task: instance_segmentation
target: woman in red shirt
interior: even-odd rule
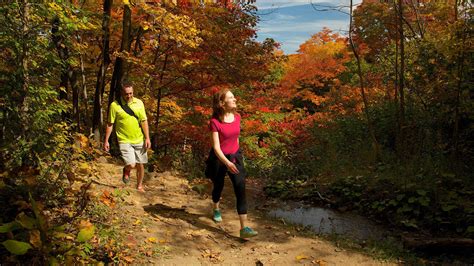
[[[210,128],[212,140],[212,148],[209,157],[207,161],[206,176],[212,180],[213,184],[212,198],[214,207],[214,221],[218,222],[222,221],[221,213],[219,207],[219,203],[224,185],[224,176],[228,173],[233,185],[236,199],[241,228],[240,233],[241,238],[255,237],[258,233],[246,225],[247,219],[247,207],[245,189],[245,179],[246,173],[243,162],[243,158],[239,146],[240,124],[241,117],[236,111],[236,100],[233,94],[230,90],[225,89],[215,94],[213,98],[213,114],[209,124]]]

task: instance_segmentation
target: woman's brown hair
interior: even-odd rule
[[[231,91],[230,90],[226,88],[224,89],[222,89],[214,94],[213,96],[213,100],[212,109],[213,109],[212,118],[219,119],[217,120],[222,121],[223,119],[224,111],[225,111],[222,105],[222,104],[224,101],[227,93]]]

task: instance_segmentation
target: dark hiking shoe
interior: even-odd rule
[[[128,184],[130,181],[130,171],[128,171],[127,173],[126,168],[125,166],[123,169],[122,181],[126,184]]]

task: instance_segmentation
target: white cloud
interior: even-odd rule
[[[297,22],[281,24],[279,26],[271,25],[266,26],[264,25],[258,27],[258,33],[268,35],[274,33],[278,33],[293,32],[291,33],[300,32],[304,32],[304,33],[313,31],[315,33],[319,32],[324,26],[331,29],[334,31],[343,30],[347,30],[349,25],[348,26],[348,21],[342,20],[317,20],[319,21],[303,22]]]
[[[272,19],[280,22],[281,24],[281,21],[289,20],[293,20],[297,18],[294,16],[282,14],[276,14],[274,18],[272,18]]]

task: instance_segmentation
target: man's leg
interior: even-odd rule
[[[144,173],[144,164],[141,163],[137,163],[136,167],[137,171],[137,189],[141,191],[144,191],[142,181],[143,183]]]
[[[124,144],[119,144],[120,151],[125,164],[123,171],[122,179],[124,183],[128,183],[130,179],[130,173],[133,168],[135,168],[135,164],[136,164],[134,152],[133,148],[130,144],[122,143]]]
[[[144,168],[144,164],[148,163],[147,151],[143,143],[139,144],[135,144],[133,145],[135,153],[136,164],[137,172],[137,189],[142,192],[144,192],[143,186],[144,172],[145,174]]]

